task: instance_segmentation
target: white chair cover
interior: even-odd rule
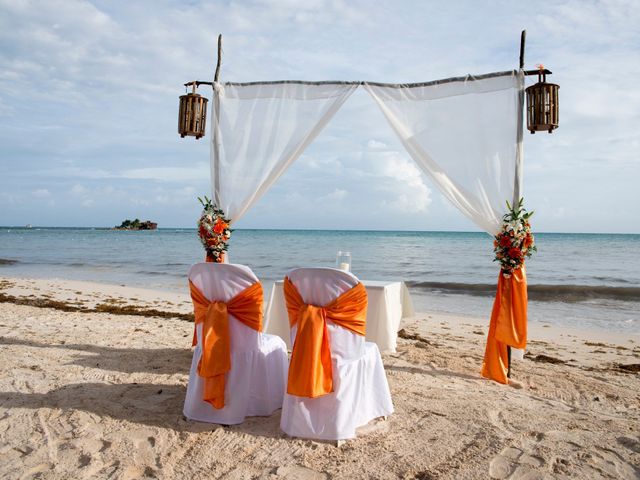
[[[229,314],[229,321],[231,348],[231,369],[225,379],[225,406],[221,409],[217,409],[202,400],[203,379],[196,373],[202,352],[202,324],[197,325],[197,345],[194,351],[184,407],[184,415],[191,420],[228,425],[242,423],[246,416],[268,416],[281,407],[287,379],[288,363],[286,346],[283,340],[279,337],[258,332],[240,322],[233,316]],[[200,263],[192,266],[189,273],[189,280],[210,300],[217,300],[227,302],[242,291],[259,280],[247,266],[232,264]]]
[[[375,418],[390,415],[393,411],[393,405],[379,350],[375,343],[366,342],[363,337],[335,324],[331,321],[327,321],[332,357],[334,392],[317,398],[308,398],[285,394],[281,419],[281,429],[290,436],[328,440],[340,440],[356,437],[356,428],[366,424]],[[358,283],[358,279],[352,274],[333,269],[303,268],[291,271],[288,276],[299,292],[305,303],[321,306],[328,304]],[[297,327],[291,329],[292,344],[294,344]]]

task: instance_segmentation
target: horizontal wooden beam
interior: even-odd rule
[[[541,69],[543,70],[537,69],[533,70],[525,70],[523,73],[528,76],[531,75],[536,75],[540,73],[547,75],[553,74],[552,73],[550,70],[546,69]]]
[[[399,87],[406,86],[410,87],[415,86],[425,86],[438,84],[448,82],[446,81],[464,80],[466,77],[456,77],[456,78],[440,80],[432,82],[428,82],[417,84],[380,84],[373,82],[356,81],[354,82],[330,81],[315,82],[309,81],[297,81],[293,80],[281,81],[257,82],[253,82],[248,84],[276,84],[287,83],[317,85],[326,84],[345,84],[362,85],[366,83],[385,86],[395,86]],[[546,69],[541,70],[536,69],[534,70],[527,70],[523,71],[525,76],[536,75],[540,73],[547,75],[553,74],[550,70]],[[201,85],[213,85],[215,82],[205,81],[191,81],[184,84],[185,87],[191,86],[195,84],[197,87]],[[489,74],[486,76],[502,76],[511,72],[499,72],[496,74]],[[485,76],[479,76],[475,78],[482,78]]]
[[[211,85],[215,84],[213,82],[203,81],[192,81],[184,84],[185,87],[191,86],[195,84],[197,88],[200,85]]]

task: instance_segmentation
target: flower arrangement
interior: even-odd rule
[[[232,231],[229,227],[230,220],[226,218],[223,210],[216,206],[209,198],[205,196],[204,201],[199,196],[198,199],[203,206],[203,210],[197,224],[199,238],[207,253],[207,261],[218,263],[222,263],[224,259],[224,253],[228,248],[228,240],[230,239]]]
[[[514,271],[522,267],[526,258],[531,257],[532,253],[537,251],[534,240],[529,221],[534,212],[527,212],[523,206],[523,198],[521,198],[517,205],[511,206],[507,201],[508,213],[503,216],[503,224],[500,232],[495,236],[494,245],[495,261],[500,262],[503,276],[508,279]]]

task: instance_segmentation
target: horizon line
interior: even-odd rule
[[[480,230],[420,230],[398,229],[380,230],[363,228],[361,229],[340,229],[318,228],[271,228],[249,227],[232,228],[233,231],[246,231],[250,230],[265,231],[280,231],[339,232],[384,232],[389,233],[393,232],[400,233],[474,233],[485,234],[492,236],[490,233]],[[22,230],[45,229],[83,229],[125,231],[129,230],[118,230],[113,227],[83,226],[49,226],[33,225],[28,227],[23,225],[21,226],[0,225],[0,229],[18,229]],[[601,235],[640,235],[640,232],[579,232],[545,231],[537,231],[533,234],[556,234]],[[157,230],[197,230],[197,227],[157,227]],[[130,230],[133,231],[150,232],[155,230]]]

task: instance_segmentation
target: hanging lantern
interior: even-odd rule
[[[527,128],[533,134],[537,131],[548,131],[548,133],[552,133],[554,129],[558,128],[559,116],[559,110],[558,95],[559,85],[556,84],[546,83],[546,73],[552,73],[540,66],[538,73],[538,82],[526,89],[527,105]]]
[[[205,135],[207,103],[208,99],[196,93],[196,82],[192,83],[193,88],[191,93],[180,96],[178,127],[178,132],[183,139],[186,136],[195,136],[197,140]]]

